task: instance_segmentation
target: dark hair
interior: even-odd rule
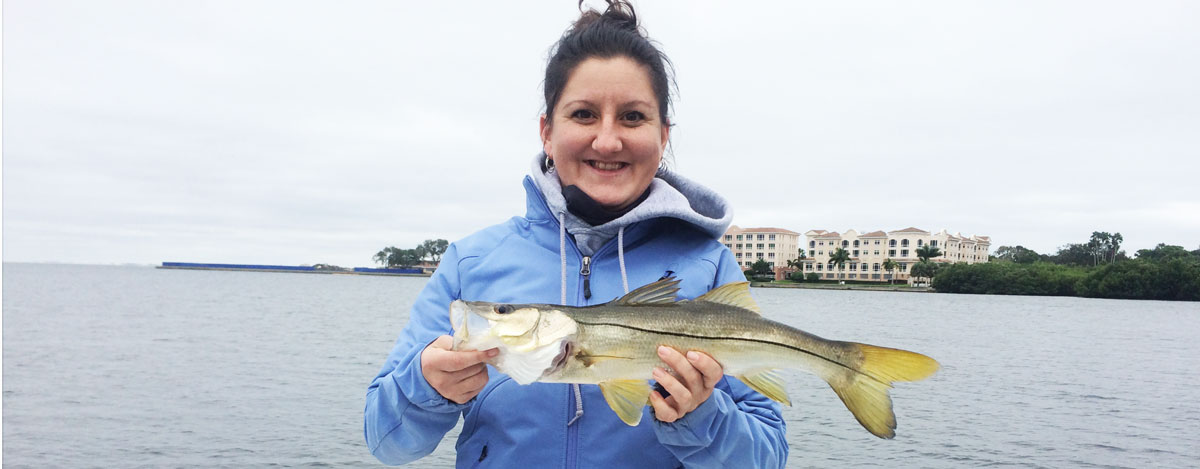
[[[624,0],[606,0],[608,6],[603,13],[590,9],[583,12],[578,20],[563,35],[551,51],[545,74],[544,89],[547,121],[551,116],[571,73],[580,63],[589,58],[627,57],[644,66],[648,72],[652,88],[658,102],[660,118],[663,125],[670,125],[668,110],[670,104],[671,62],[642,31],[638,24],[636,14],[631,4]],[[579,1],[581,9],[583,1]]]

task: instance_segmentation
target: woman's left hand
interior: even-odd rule
[[[695,409],[709,398],[715,386],[723,376],[723,367],[710,356],[703,353],[692,351],[685,355],[670,347],[660,346],[657,351],[662,361],[674,370],[674,374],[668,373],[664,369],[656,367],[653,371],[653,377],[670,395],[664,399],[658,391],[652,391],[650,395],[651,406],[657,419],[666,423],[674,422]]]

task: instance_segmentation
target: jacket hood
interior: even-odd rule
[[[561,221],[567,232],[573,236],[582,254],[591,255],[609,240],[616,236],[619,230],[641,221],[663,217],[675,218],[690,223],[716,239],[723,235],[732,222],[732,212],[727,201],[715,192],[697,183],[666,169],[660,169],[651,183],[649,196],[631,211],[612,221],[594,227],[568,211],[557,172],[552,169],[543,172],[544,153],[540,153],[533,161],[530,177],[545,200],[551,212],[550,216]]]

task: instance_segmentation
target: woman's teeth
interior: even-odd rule
[[[591,160],[587,162],[593,167],[602,170],[616,170],[621,168],[625,166],[625,163],[617,162],[603,162]]]

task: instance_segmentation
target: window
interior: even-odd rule
[[[815,255],[815,251],[810,249],[808,253],[808,257],[814,257]]]
[[[878,263],[874,263],[872,267],[872,270],[876,272],[878,272],[880,269],[880,264]],[[877,276],[876,278],[878,278]]]
[[[909,250],[905,249],[904,249],[902,250],[901,251],[901,257],[908,257],[909,255]]]
[[[776,239],[776,235],[775,234],[772,234],[768,235],[768,237],[769,240],[774,240]]]
[[[810,248],[815,247],[816,243],[815,241],[810,241]]]
[[[823,271],[823,264],[816,264],[817,270],[818,272]]]
[[[899,270],[902,272],[906,272],[907,270],[907,263],[902,262],[900,263],[899,264]]]
[[[824,241],[821,241],[817,243],[819,244],[817,245],[824,246]]]
[[[775,258],[776,253],[772,252],[771,252],[769,253],[768,254],[768,258],[773,259]]]
[[[854,251],[853,249],[853,255],[854,257],[858,257],[859,255],[859,250],[855,249]]]
[[[848,247],[849,245],[849,241],[843,240],[841,244],[843,248]]]
[[[743,235],[739,234],[737,236],[736,234],[736,239],[740,241],[741,240],[743,240]]]
[[[855,240],[853,243],[854,247],[858,248],[860,244],[859,240]]]
[[[768,243],[768,248],[771,249],[775,249],[775,245],[774,243],[770,243],[769,245]]]
[[[770,268],[774,268],[774,262],[768,262],[768,264]]]
[[[728,241],[732,240],[732,235],[730,235],[726,234],[725,236],[724,234],[724,240]]]
[[[762,243],[758,243],[757,246],[758,249],[764,249],[764,244]]]
[[[880,251],[878,250],[874,250],[874,255],[876,256],[880,255]]]
[[[743,244],[740,243],[736,244],[736,245],[738,249],[742,249],[743,248]]]
[[[764,235],[762,234],[758,234],[757,236],[757,240],[764,240]]]
[[[806,263],[805,266],[805,270],[810,271],[814,270],[813,269],[813,265],[808,263]]]
[[[909,240],[907,239],[903,239],[901,242],[901,246],[904,247],[908,247],[909,245]]]
[[[849,278],[854,279],[856,278],[856,274],[852,273],[850,275],[849,273]]]
[[[875,240],[874,243],[875,245],[879,245],[880,244],[880,240]]]
[[[890,249],[892,250],[888,250],[888,256],[891,257],[895,257],[896,253],[896,250],[894,249]]]
[[[918,247],[922,247],[924,242],[920,239],[917,240],[917,245]]]
[[[817,251],[819,255],[824,255],[823,249],[822,251]]]
[[[889,246],[891,247],[895,247],[896,245],[896,240],[889,240]]]
[[[743,254],[739,252],[734,255],[738,258],[740,258],[744,255]]]
[[[936,240],[931,240],[930,245],[933,247],[937,247],[938,243],[938,241]]]
[[[849,266],[849,270],[852,271],[856,271],[857,269],[857,264],[855,263],[850,263]]]
[[[727,248],[732,249],[732,245],[727,243],[724,244]]]
[[[751,267],[753,263],[749,261],[746,261],[745,264],[747,267]]]

